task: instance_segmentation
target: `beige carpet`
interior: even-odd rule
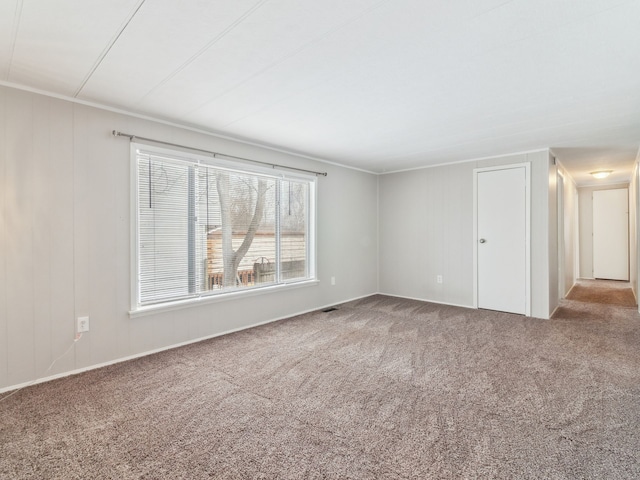
[[[567,295],[567,299],[576,301],[594,303],[616,305],[628,307],[632,307],[636,305],[635,297],[630,287],[628,282],[624,282],[600,280],[579,280]]]
[[[343,305],[329,313],[317,312],[25,389],[0,404],[0,478],[117,479],[322,479],[451,479],[455,478],[534,479],[640,479],[640,318],[635,309],[606,305],[599,316],[544,320],[375,296]]]

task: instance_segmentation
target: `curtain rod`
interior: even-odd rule
[[[136,139],[147,141],[159,144],[181,148],[208,154],[212,155],[215,159],[218,156],[251,162],[276,168],[276,167],[324,176],[328,176],[327,172],[321,172],[283,165],[265,162],[226,154],[173,143],[124,133],[113,129],[112,134],[115,138],[119,136],[128,137],[132,141]]]

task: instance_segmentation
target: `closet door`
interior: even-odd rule
[[[628,189],[615,189],[613,190],[601,190],[593,192],[593,274],[594,278],[629,281],[629,260]]]
[[[519,166],[477,172],[477,240],[477,306],[481,308],[521,314],[527,314],[527,233],[527,182],[526,167]]]

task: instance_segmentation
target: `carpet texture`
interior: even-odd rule
[[[571,290],[567,296],[567,300],[573,300],[583,302],[616,305],[628,307],[632,307],[636,305],[635,297],[627,282],[622,282],[598,280],[579,280]]]
[[[306,479],[440,479],[467,478],[522,479],[640,479],[640,318],[635,309],[608,305],[598,314],[541,320],[502,313],[480,311],[381,296],[374,296],[341,305],[330,313],[316,312],[28,388],[0,403],[0,478],[115,479]]]

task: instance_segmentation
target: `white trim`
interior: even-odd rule
[[[299,288],[318,285],[320,284],[320,280],[314,279],[295,282],[277,284],[255,288],[251,288],[217,294],[206,295],[182,300],[167,302],[144,306],[134,307],[128,312],[131,319],[134,318],[192,307],[226,301],[241,298],[255,296]]]
[[[636,264],[629,267],[635,268],[636,278],[636,291],[640,282],[640,240],[639,236],[640,230],[640,149],[639,147],[636,157],[632,181],[635,182],[635,198],[633,199],[635,203],[635,212],[636,216],[635,220],[636,250]],[[638,294],[632,289],[638,305],[637,311],[640,312],[640,302],[638,302]]]
[[[473,308],[478,308],[478,270],[477,266],[478,260],[478,231],[477,226],[478,216],[477,193],[478,173],[492,171],[520,168],[525,168],[525,257],[525,315],[531,317],[531,162],[523,162],[514,164],[502,165],[477,168],[473,170],[473,279]]]
[[[308,234],[313,243],[310,250],[309,246],[307,241],[307,248],[308,260],[311,256],[311,260],[309,263],[308,276],[313,279],[319,280],[317,264],[318,254],[317,221],[318,217],[317,210],[317,204],[318,182],[316,177],[309,185],[310,190],[309,195],[309,200],[311,204],[308,207],[308,225],[309,229]]]
[[[221,336],[252,328],[286,319],[292,318],[312,312],[317,311],[333,306],[349,302],[376,295],[376,293],[370,293],[364,295],[323,305],[272,319],[266,320],[249,325],[228,330],[167,346],[123,357],[113,360],[53,375],[22,383],[0,388],[0,393],[4,393],[9,391],[23,388],[57,379],[124,362],[195,343]]]
[[[565,299],[569,296],[572,290],[577,286],[577,282],[574,282],[574,283],[571,287],[567,292],[567,293],[565,297]]]
[[[609,184],[605,184],[597,183],[580,185],[580,186],[576,188],[583,188],[604,187],[601,189],[605,190],[609,189],[611,190],[628,188],[629,184],[629,182],[626,183],[622,182],[615,182],[617,183]]]
[[[155,313],[176,310],[202,304],[215,303],[222,301],[288,289],[320,284],[317,277],[317,229],[315,224],[317,216],[317,175],[286,171],[238,162],[186,151],[132,141],[130,145],[130,216],[131,220],[130,271],[130,319]],[[159,157],[172,162],[191,165],[198,165],[237,172],[243,174],[262,175],[277,180],[293,180],[307,183],[309,187],[309,201],[307,207],[307,234],[308,239],[306,247],[307,279],[282,280],[276,284],[246,288],[218,293],[210,292],[178,300],[170,300],[148,305],[139,305],[140,293],[140,254],[139,250],[140,240],[139,224],[140,200],[138,195],[139,185],[139,155],[154,157]]]
[[[556,162],[556,166],[558,167],[558,171],[562,170],[562,172],[563,176],[568,177],[573,184],[576,189],[578,188],[575,180],[569,171],[553,152],[552,150],[549,150],[554,157]]]
[[[436,164],[409,168],[378,173],[377,175],[383,175],[399,173],[420,170],[452,165],[468,163],[512,156],[523,155],[549,151],[548,147],[539,149],[515,152],[502,154],[455,161],[449,162],[444,162]]]
[[[477,223],[478,211],[477,201],[478,183],[477,173],[474,169],[473,176],[473,189],[472,193],[473,197],[473,225],[472,229],[473,249],[473,298],[473,308],[478,308],[478,287],[477,283],[478,271],[478,227]]]
[[[138,214],[139,210],[138,205],[139,199],[137,198],[138,184],[138,163],[136,160],[136,155],[137,145],[131,141],[130,146],[130,233],[130,257],[131,261],[129,262],[130,272],[129,278],[130,284],[130,300],[129,304],[132,310],[136,308],[139,295],[139,283],[138,279],[139,263],[138,247],[139,243],[139,231],[138,227],[139,223]]]
[[[377,177],[376,180],[376,289],[379,290],[380,288],[380,177]]]
[[[453,303],[422,298],[393,294],[381,292],[378,292],[377,295],[382,295],[392,297],[405,299],[418,301],[442,305],[457,307],[469,309],[478,309],[473,306]],[[518,315],[517,313],[512,315]],[[507,311],[503,313],[508,313]]]
[[[536,153],[549,150],[549,147],[474,158],[455,161],[388,171],[377,172],[322,158],[250,140],[214,132],[202,128],[180,123],[157,117],[99,103],[80,99],[40,89],[6,81],[0,79],[0,86],[57,99],[80,105],[94,108],[178,128],[211,137],[234,142],[292,156],[306,159],[329,165],[370,174],[377,176],[412,171],[438,167],[479,161],[518,155]]]
[[[557,243],[558,299],[561,300],[565,298],[566,255],[565,248],[565,244],[566,234],[564,226],[565,222],[565,204],[566,178],[562,168],[556,168],[556,194],[557,210],[556,214],[557,218]]]
[[[380,173],[352,166],[289,150],[240,138],[222,134],[160,118],[98,103],[79,99],[35,88],[0,80],[0,86],[28,92],[77,104],[107,111],[178,128],[212,137],[235,142],[241,144],[260,148],[283,154],[289,155],[339,167],[375,175]]]

